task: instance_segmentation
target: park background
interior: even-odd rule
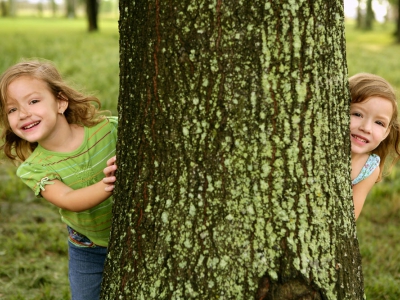
[[[77,1],[76,16],[65,17],[62,1],[19,1],[13,0],[16,6],[11,16],[0,17],[0,73],[22,58],[43,58],[53,61],[69,83],[99,97],[105,109],[116,115],[119,89],[119,60],[118,5],[116,0],[102,0],[98,16],[98,30],[89,32],[85,12],[84,1]],[[15,167],[0,156],[0,300],[23,300],[27,299],[58,300],[69,299],[69,290],[67,274],[67,245],[65,224],[61,223],[57,208],[43,200],[35,198],[32,193],[15,176]],[[357,223],[357,230],[361,251],[366,294],[368,300],[400,300],[400,235],[399,231],[400,219],[400,164],[380,183],[375,185],[368,197],[362,213]],[[397,97],[400,98],[400,44],[396,43],[395,30],[396,9],[386,1],[372,0],[375,16],[375,20],[371,29],[359,28],[356,21],[358,0],[345,0],[347,59],[349,75],[361,72],[375,73],[387,79],[397,89]],[[360,0],[362,12],[366,9],[366,2]],[[55,11],[51,3],[58,5]],[[0,0],[0,4],[9,1]]]

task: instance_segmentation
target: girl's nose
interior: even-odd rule
[[[31,116],[31,114],[29,110],[30,109],[23,108],[25,107],[20,107],[19,111],[19,115],[20,119],[24,119],[30,116]]]
[[[369,133],[371,132],[371,127],[370,122],[366,121],[365,121],[361,123],[360,126],[360,130],[364,132]]]

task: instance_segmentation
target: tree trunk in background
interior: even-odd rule
[[[74,19],[76,17],[75,4],[75,0],[66,0],[66,14],[67,18]]]
[[[57,9],[57,4],[55,0],[51,0],[50,3],[53,16],[54,17],[56,17]]]
[[[12,17],[16,16],[17,7],[16,4],[16,0],[8,0],[8,16],[12,16]]]
[[[7,17],[9,15],[8,2],[7,0],[0,0],[1,10],[1,16],[3,17]]]
[[[43,1],[42,3],[41,1],[37,3],[37,5],[38,13],[39,17],[43,17]]]
[[[400,0],[399,0],[397,6],[398,11],[397,14],[397,29],[396,33],[397,39],[397,43],[400,43]]]
[[[98,29],[98,25],[97,21],[98,17],[99,1],[100,0],[86,0],[87,8],[88,26],[88,30],[91,31],[97,31]]]
[[[374,13],[372,7],[372,0],[367,0],[367,4],[365,20],[365,29],[368,30],[372,30],[373,24],[373,22],[375,19]]]
[[[363,27],[363,16],[361,6],[361,0],[358,0],[357,11],[356,26],[359,30],[360,29]]]
[[[103,283],[102,299],[363,299],[363,276],[354,220],[350,176],[349,99],[345,48],[343,4],[341,0],[258,1],[120,0],[120,72],[118,168],[113,225]]]

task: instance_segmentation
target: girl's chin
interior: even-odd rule
[[[351,148],[351,152],[352,156],[354,154],[360,155],[361,154],[366,154],[367,152],[363,149],[358,148],[360,147],[352,146]]]

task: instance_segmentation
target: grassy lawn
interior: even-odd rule
[[[65,227],[61,222],[56,208],[45,201],[34,198],[29,190],[13,175],[15,167],[3,162],[0,167],[0,300],[33,299],[69,299],[69,293],[67,273],[67,244]],[[6,19],[0,17],[0,73],[9,66],[23,58],[41,57],[53,61],[68,81],[96,94],[102,102],[105,108],[116,114],[119,84],[118,24],[116,19],[100,20],[100,32],[89,34],[86,30],[86,19],[73,20],[48,18],[44,19],[32,18]],[[400,300],[400,235],[398,231],[400,220],[400,168],[396,168],[391,175],[374,187],[367,200],[365,207],[357,224],[357,228],[362,256],[366,294],[368,300]],[[376,25],[373,32],[362,32],[354,30],[354,25],[350,23],[347,26],[347,56],[350,75],[360,72],[370,72],[386,77],[400,92],[400,46],[393,43],[392,32],[395,28],[390,25]]]

